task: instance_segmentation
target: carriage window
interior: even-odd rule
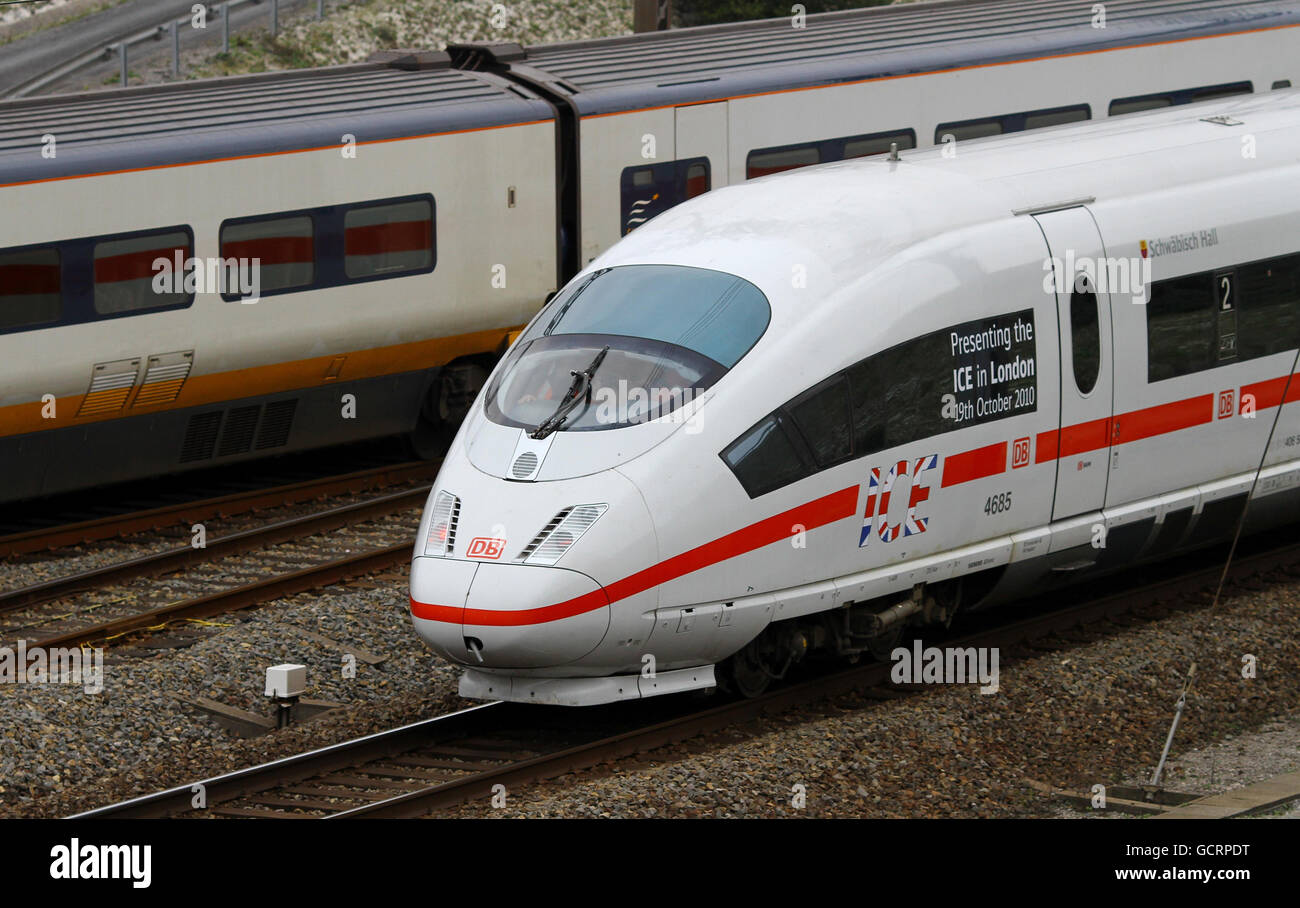
[[[721,453],[751,498],[840,463],[968,427],[1036,411],[1036,345],[1032,308],[946,327],[886,349],[841,371],[772,412]]]
[[[1101,358],[1098,301],[1095,293],[1090,286],[1077,290],[1072,293],[1070,307],[1072,359],[1074,379],[1079,392],[1084,395],[1091,393],[1095,386],[1100,372]]]
[[[1238,354],[1241,359],[1248,359],[1296,349],[1300,336],[1297,317],[1300,313],[1300,255],[1291,255],[1242,266],[1236,269],[1236,287],[1240,300],[1237,308]]]
[[[240,222],[227,222],[221,226],[220,236],[221,256],[226,259],[235,258],[250,265],[254,259],[258,261],[258,286],[260,294],[312,285],[314,273],[313,222],[309,215]],[[226,293],[225,299],[238,299],[236,293]]]
[[[826,468],[849,458],[853,452],[852,424],[847,379],[841,375],[814,389],[790,404],[788,409],[808,446],[819,468]]]
[[[957,141],[1000,135],[1003,131],[1003,125],[1000,119],[992,118],[988,119],[940,125],[936,130],[935,137],[935,144],[942,144],[946,135],[952,135]]]
[[[1113,100],[1110,104],[1108,112],[1112,116],[1174,106],[1252,92],[1252,82],[1242,82],[1192,88]]]
[[[746,178],[750,179],[821,163],[822,158],[820,149],[814,143],[782,149],[749,152],[746,164]]]
[[[1025,114],[1023,129],[1028,130],[1085,121],[1090,118],[1090,108],[1085,105],[1033,113]]]
[[[626,235],[657,215],[687,200],[707,192],[711,187],[711,173],[708,159],[704,156],[657,164],[624,168],[620,178],[620,198],[622,235]]]
[[[843,158],[847,159],[870,156],[878,154],[888,153],[892,144],[896,143],[899,150],[915,148],[915,134],[910,130],[898,132],[886,133],[873,136],[845,139],[843,150]]]
[[[424,198],[405,202],[349,208],[344,217],[344,268],[347,278],[375,277],[430,270],[434,264],[433,227],[433,206],[431,198]]]
[[[1149,96],[1117,100],[1112,101],[1109,106],[1109,115],[1113,116],[1173,106],[1173,98],[1164,95]]]
[[[61,274],[60,252],[55,246],[21,251],[0,252],[0,330],[38,325],[58,321],[62,311]]]
[[[107,239],[94,244],[93,261],[94,290],[93,299],[95,311],[100,314],[112,314],[163,308],[185,304],[192,300],[194,294],[184,291],[186,264],[192,256],[192,239],[187,229],[173,228],[168,230],[121,238]],[[182,266],[175,268],[178,259]]]
[[[1148,339],[1148,382],[1155,382],[1207,369],[1216,364],[1217,337],[1212,275],[1203,273],[1153,283],[1146,308]]]
[[[810,470],[788,432],[785,417],[777,412],[766,417],[722,452],[722,457],[741,483],[748,495],[753,498],[789,484],[810,474]]]

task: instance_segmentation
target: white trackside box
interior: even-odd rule
[[[270,697],[288,698],[300,696],[305,689],[306,667],[298,664],[282,664],[266,668],[265,696]]]

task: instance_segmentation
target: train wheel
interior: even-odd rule
[[[726,687],[747,698],[759,697],[770,685],[772,677],[763,664],[761,653],[756,651],[757,639],[734,655],[721,666],[726,677]]]
[[[490,371],[485,364],[475,360],[465,360],[451,363],[441,369],[437,378],[430,387],[421,406],[416,426],[407,437],[408,445],[416,459],[432,460],[445,454],[461,422],[486,381]]]

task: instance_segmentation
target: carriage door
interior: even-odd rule
[[[675,111],[675,140],[674,159],[685,168],[686,192],[684,200],[711,189],[728,185],[728,104],[724,101],[679,107]]]
[[[1101,509],[1105,501],[1110,458],[1113,368],[1110,291],[1123,289],[1109,286],[1103,241],[1090,212],[1083,206],[1034,215],[1045,235],[1052,259],[1061,360],[1059,432],[1056,439],[1056,483],[1053,521]],[[1050,435],[1040,437],[1036,460],[1047,459],[1052,439]]]

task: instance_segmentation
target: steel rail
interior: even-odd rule
[[[229,516],[254,510],[297,503],[325,496],[364,491],[408,481],[433,480],[441,461],[416,461],[265,488],[241,491],[213,497],[118,515],[111,515],[75,523],[0,536],[0,556],[29,553],[154,529],[182,522],[209,520],[216,516]]]
[[[779,688],[754,699],[737,700],[702,708],[682,698],[665,698],[665,709],[679,709],[677,715],[654,714],[653,721],[595,737],[588,741],[352,807],[343,807],[321,818],[415,817],[491,794],[494,785],[518,786],[644,752],[771,713],[784,711],[854,690],[887,686],[892,665],[871,662]],[[205,782],[210,803],[218,803],[272,789],[286,781],[299,782],[346,767],[365,773],[365,760],[380,763],[430,743],[428,734],[413,738],[414,730],[484,734],[482,724],[463,729],[455,727],[466,710],[245,770]],[[946,646],[1010,646],[1121,615],[1164,598],[1206,589],[1220,575],[1218,566],[1183,573],[1066,607],[943,641]],[[179,787],[84,813],[77,817],[158,816],[191,811],[191,786]],[[1233,577],[1300,561],[1300,544],[1289,544],[1239,559],[1232,568]],[[550,719],[559,708],[493,702],[475,708],[478,723],[521,715]],[[889,696],[901,696],[909,687],[891,687]]]
[[[427,485],[284,520],[264,526],[214,538],[201,547],[186,545],[58,578],[0,594],[0,614],[91,589],[143,576],[155,576],[196,564],[206,563],[273,545],[368,521],[422,505],[431,485]]]

